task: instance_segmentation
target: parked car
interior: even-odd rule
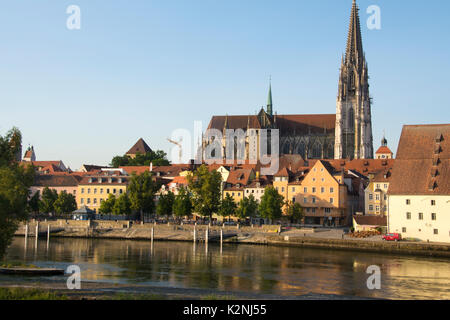
[[[387,241],[398,241],[402,240],[401,234],[395,233],[390,233],[385,235],[381,238],[384,240]]]

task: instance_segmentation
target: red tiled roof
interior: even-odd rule
[[[336,114],[311,114],[309,115],[276,115],[276,124],[279,129],[280,127],[280,134],[282,135],[296,131],[295,132],[296,134],[319,133],[334,133],[335,129],[336,119]]]
[[[376,152],[376,154],[392,154],[392,151],[386,146],[381,146]]]
[[[387,217],[381,216],[365,216],[355,215],[353,217],[358,225],[375,226],[387,226]]]
[[[40,187],[70,187],[76,186],[78,185],[78,181],[74,176],[67,174],[57,174],[59,175],[51,174],[37,174],[33,186]]]
[[[224,128],[226,122],[226,129],[234,129],[232,130],[242,129],[246,130],[249,124],[249,128],[257,128],[255,129],[261,128],[259,121],[257,116],[253,115],[238,115],[236,116],[213,116],[208,126],[208,129],[216,129],[222,132]]]
[[[145,154],[149,152],[152,152],[151,148],[148,145],[141,137],[135,144],[126,154],[129,155],[131,154],[134,155],[138,153],[143,154]]]
[[[397,155],[390,182],[389,194],[396,195],[450,195],[450,124],[445,124],[441,125],[412,125],[404,126],[400,140]]]

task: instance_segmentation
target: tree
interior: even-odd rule
[[[160,216],[168,215],[166,216],[168,216],[172,215],[173,211],[173,206],[175,198],[175,197],[174,193],[169,191],[167,194],[162,194],[160,197],[158,204],[156,208],[156,214]]]
[[[124,193],[116,199],[113,207],[112,212],[115,215],[129,215],[131,212],[131,205],[130,200],[127,194],[125,193]]]
[[[167,154],[161,150],[156,151],[152,151],[144,154],[138,154],[133,158],[127,155],[121,156],[115,156],[111,162],[111,166],[116,168],[122,166],[149,166],[151,162],[156,166],[167,166],[171,164],[167,159]]]
[[[102,201],[100,205],[99,212],[103,214],[111,214],[113,210],[116,201],[116,197],[112,194],[109,194],[108,198],[106,200]]]
[[[159,189],[159,184],[153,180],[152,175],[147,171],[139,175],[133,174],[128,187],[128,191],[129,197],[131,204],[131,209],[136,211],[140,213],[140,218],[143,222],[143,213],[153,213],[155,208],[154,198],[156,193]]]
[[[63,214],[70,213],[77,209],[77,204],[75,198],[72,194],[67,193],[66,191],[62,191],[58,196],[53,205],[54,209],[57,214]]]
[[[40,196],[40,192],[39,190],[34,193],[34,195],[29,199],[28,204],[28,211],[32,213],[39,213],[40,201],[41,203]]]
[[[42,198],[40,202],[40,211],[46,213],[51,213],[55,212],[54,202],[58,199],[58,196],[57,191],[53,189],[49,189],[48,187],[45,187],[42,193]]]
[[[258,201],[254,198],[253,194],[248,197],[244,197],[240,202],[238,207],[236,211],[236,214],[239,218],[244,219],[254,217],[257,215],[258,207]]]
[[[28,203],[29,189],[33,182],[35,173],[33,166],[24,167],[17,165],[18,155],[21,151],[21,135],[18,129],[14,128],[4,136],[0,136],[0,259],[2,258],[14,235],[18,227],[19,221],[25,221],[28,217],[27,211]]]
[[[188,191],[188,190],[183,187],[180,187],[179,191],[175,198],[173,205],[173,212],[176,216],[182,218],[180,217],[190,216],[192,212],[193,207],[192,206],[192,202],[191,197]]]
[[[221,191],[221,175],[215,170],[210,172],[207,166],[202,165],[191,175],[186,178],[188,178],[189,188],[193,195],[192,199],[193,203],[194,211],[203,216],[208,216],[211,221],[212,214],[218,211],[220,205]]]
[[[225,197],[221,202],[219,210],[219,214],[224,217],[228,216],[230,221],[230,219],[232,215],[234,216],[236,212],[237,206],[237,205],[232,197],[228,192]]]
[[[273,187],[270,186],[265,188],[264,194],[261,199],[261,204],[260,202],[259,209],[260,215],[264,218],[273,220],[278,219],[282,216],[282,208],[284,203],[283,196],[279,194],[277,190]]]
[[[290,202],[286,204],[285,211],[285,215],[289,218],[291,223],[297,222],[303,219],[304,213],[303,214],[303,209],[299,203],[294,203]]]

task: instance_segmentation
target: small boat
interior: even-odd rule
[[[44,268],[0,268],[0,274],[21,275],[37,276],[58,275],[62,275],[66,274],[64,269]]]

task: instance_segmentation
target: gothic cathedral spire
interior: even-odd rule
[[[273,107],[272,96],[271,85],[271,81],[270,81],[268,97],[267,108],[267,114],[271,116],[273,116]]]
[[[368,70],[363,49],[358,6],[354,0],[352,6],[346,51],[341,63],[337,100],[336,117],[335,142],[335,159],[347,158],[354,159],[373,159],[373,145],[371,115],[371,99],[369,93],[368,74]]]

